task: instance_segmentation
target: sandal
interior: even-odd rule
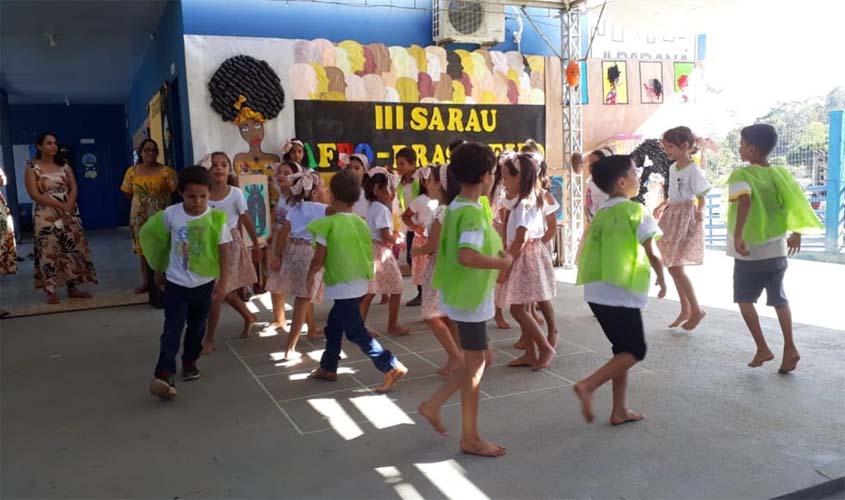
[[[68,288],[68,298],[86,299],[91,298],[92,294],[88,292],[81,291],[76,288]]]
[[[53,305],[58,304],[60,303],[60,299],[58,295],[54,293],[52,294],[48,294],[47,299],[47,303]]]

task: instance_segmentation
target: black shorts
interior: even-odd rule
[[[735,259],[733,279],[734,303],[756,303],[765,288],[768,306],[777,307],[789,304],[783,286],[783,281],[788,264],[787,257],[774,258],[756,261],[750,261]]]
[[[612,351],[614,355],[628,353],[632,355],[639,361],[643,360],[646,354],[646,348],[641,310],[636,308],[631,308],[588,303],[608,339],[612,345]]]
[[[486,322],[469,323],[467,322],[456,322],[460,340],[461,346],[464,350],[471,351],[483,351],[488,349],[488,340],[486,332]]]

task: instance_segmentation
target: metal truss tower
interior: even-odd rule
[[[571,86],[566,83],[566,67],[572,61],[580,62],[582,58],[581,49],[581,22],[582,12],[579,7],[571,6],[567,9],[561,10],[561,42],[562,54],[561,61],[563,92],[563,143],[564,165],[568,165],[566,172],[566,194],[564,202],[565,213],[563,243],[564,266],[570,268],[576,264],[575,257],[584,225],[584,194],[582,173],[574,172],[571,162],[573,153],[582,152],[582,103],[580,86]]]

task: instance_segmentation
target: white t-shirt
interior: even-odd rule
[[[439,203],[438,201],[430,198],[425,194],[421,194],[412,202],[408,208],[414,214],[412,218],[415,223],[422,225],[425,229],[426,236],[435,218],[435,211],[438,207]]]
[[[324,297],[333,300],[342,300],[362,297],[367,294],[369,282],[366,278],[349,282],[338,283],[330,286],[325,285]],[[322,236],[316,237],[316,242],[321,245],[326,246],[326,239]],[[341,215],[348,216],[357,216],[353,213],[342,212]]]
[[[585,194],[585,200],[584,202],[588,220],[592,220],[598,210],[610,197],[596,185],[594,181],[590,178],[587,183]]]
[[[286,219],[290,225],[290,238],[312,241],[312,234],[306,229],[309,223],[325,216],[327,205],[322,203],[307,201],[303,201],[296,205],[288,208]]]
[[[219,201],[208,200],[208,207],[224,211],[227,216],[227,223],[230,230],[237,228],[240,215],[246,213],[247,209],[246,201],[242,191],[238,187],[229,186],[230,190],[226,197]]]
[[[187,222],[206,216],[211,209],[207,208],[205,212],[198,216],[190,216],[184,210],[183,204],[179,203],[166,208],[163,215],[165,227],[171,233],[171,247],[168,266],[165,274],[168,281],[187,288],[195,288],[207,284],[215,278],[199,276],[189,270],[188,258],[191,252],[189,244]],[[219,245],[232,241],[231,232],[226,230],[220,232]]]
[[[366,198],[363,188],[362,187],[358,201],[354,203],[352,212],[361,218],[366,220],[368,210],[370,202]]]
[[[552,203],[549,203],[546,199],[545,193],[543,199],[543,212],[545,216],[551,215],[556,213],[560,208],[560,205],[554,197],[552,197]]]
[[[788,235],[784,234],[759,245],[751,245],[746,243],[749,251],[749,256],[743,256],[736,252],[734,241],[733,233],[729,232],[726,237],[726,251],[727,255],[736,259],[752,261],[783,257],[788,256],[788,249],[786,241]],[[744,181],[739,181],[728,186],[730,203],[735,201],[740,195],[747,194],[753,196],[750,184]]]
[[[374,241],[382,241],[381,230],[386,228],[392,232],[393,224],[392,211],[381,202],[374,201],[370,205],[367,211],[366,217],[366,221],[371,231],[371,236]]]
[[[452,308],[443,302],[443,297],[440,293],[439,304],[441,311],[454,321],[474,323],[483,322],[487,321],[493,318],[495,314],[494,294],[490,293],[478,307],[474,310],[470,311]],[[477,247],[482,247],[484,243],[484,230],[476,230],[462,232],[459,239],[459,245],[465,244]],[[449,210],[454,210],[463,206],[475,206],[481,208],[481,204],[474,204],[463,201],[455,200],[449,206]]]
[[[539,239],[544,236],[546,227],[545,222],[545,216],[543,208],[537,206],[536,198],[533,197],[523,200],[514,207],[508,219],[506,231],[506,245],[510,246],[515,238],[518,227],[525,227],[527,231],[525,237],[526,241]]]
[[[280,197],[278,198],[274,213],[274,219],[273,226],[275,232],[280,229],[282,224],[286,218],[287,211],[289,207],[287,199],[284,194],[280,194]]]
[[[584,300],[588,302],[610,306],[643,309],[647,303],[648,297],[647,293],[640,294],[606,282],[592,282],[584,285]],[[644,212],[641,222],[637,229],[638,242],[642,243],[648,239],[662,234],[656,220],[649,214]],[[608,200],[601,205],[600,210],[611,207],[627,199],[621,197],[616,197]]]
[[[679,204],[686,203],[700,196],[703,196],[710,190],[710,186],[703,174],[700,167],[697,163],[692,163],[683,169],[679,170],[676,162],[669,166],[669,176],[668,199],[668,204]]]

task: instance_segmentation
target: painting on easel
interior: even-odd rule
[[[247,208],[247,214],[254,226],[258,237],[259,244],[264,245],[270,237],[271,230],[271,226],[268,183],[268,177],[265,175],[253,174],[255,175],[242,175],[237,177],[238,187],[242,190],[246,200]],[[251,239],[244,229],[243,235],[244,241],[251,245]]]

